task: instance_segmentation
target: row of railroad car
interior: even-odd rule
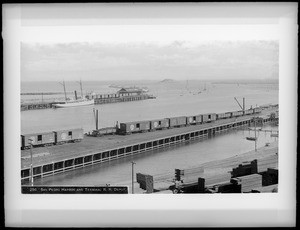
[[[123,134],[121,135],[127,134],[141,132],[153,131],[158,130],[170,128],[181,127],[191,125],[202,124],[212,122],[216,120],[231,118],[259,113],[261,112],[261,108],[253,108],[255,109],[250,109],[243,111],[235,111],[231,112],[219,113],[218,114],[214,113],[203,114],[192,116],[183,116],[167,118],[153,120],[147,121],[136,121],[132,122],[120,123],[119,127],[117,127],[117,134]]]
[[[44,146],[55,145],[61,144],[69,142],[77,142],[82,140],[83,138],[83,129],[79,128],[78,129],[74,129],[64,130],[55,131],[39,133],[29,134],[25,134],[21,135],[21,149],[26,149],[30,148],[31,144],[34,147]]]
[[[190,125],[202,124],[216,121],[217,120],[230,118],[253,114],[260,113],[262,109],[258,107],[256,108],[243,111],[237,111],[221,113],[213,113],[203,114],[192,116],[183,116],[167,118],[144,121],[138,121],[122,123],[116,127],[111,127],[100,129],[96,131],[93,131],[93,136],[99,136],[111,134],[119,134],[123,135],[128,134],[141,132],[145,132],[178,127],[182,127]],[[21,149],[26,149],[30,148],[31,144],[35,147],[52,145],[56,145],[68,142],[75,142],[83,140],[83,129],[71,129],[69,130],[64,130],[48,132],[31,134],[27,134],[21,135]]]

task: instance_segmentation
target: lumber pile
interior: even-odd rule
[[[250,175],[233,178],[230,181],[231,183],[241,185],[241,192],[251,192],[253,188],[254,189],[262,186],[262,176],[259,174],[252,174]]]

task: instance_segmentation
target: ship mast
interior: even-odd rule
[[[78,83],[80,84],[81,94],[81,98],[83,98],[82,84],[81,79],[80,80]]]
[[[65,82],[63,80],[63,83],[59,82],[62,86],[63,85],[65,97],[66,102],[67,101],[67,97],[66,93]]]

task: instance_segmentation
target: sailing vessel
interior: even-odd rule
[[[77,94],[75,90],[75,99],[71,99],[67,98],[65,86],[65,82],[63,80],[63,83],[59,83],[63,85],[65,97],[65,101],[56,102],[58,103],[51,105],[55,108],[62,108],[75,107],[80,106],[93,105],[94,103],[94,99],[88,99],[83,97],[82,88],[82,83],[80,79],[79,85],[80,83],[81,93],[81,98],[77,98]]]

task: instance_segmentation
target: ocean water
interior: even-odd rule
[[[146,120],[185,115],[196,115],[201,113],[235,111],[240,109],[234,98],[235,96],[242,104],[242,98],[245,98],[246,109],[252,106],[267,104],[278,104],[278,85],[266,84],[215,84],[207,82],[195,81],[180,81],[164,83],[151,81],[133,82],[125,82],[83,82],[83,91],[100,93],[115,93],[117,89],[108,87],[112,84],[126,86],[148,87],[149,93],[157,97],[156,99],[119,103],[96,105],[81,107],[58,109],[51,109],[24,111],[21,112],[21,133],[28,133],[45,132],[49,131],[73,128],[83,128],[86,133],[96,128],[93,109],[98,109],[99,113],[99,128],[115,126],[116,122],[121,122]],[[34,83],[23,82],[21,85],[21,92],[62,92],[62,86],[55,82],[32,82]],[[71,92],[75,90],[80,94],[79,84],[76,82],[66,82],[66,91]],[[30,96],[36,98],[42,96]],[[62,94],[57,96],[63,97]],[[24,99],[25,95],[20,98]]]
[[[127,82],[84,82],[83,87],[87,92],[106,93],[114,93],[117,89],[108,87],[112,84],[127,86],[149,87],[149,94],[155,95],[157,99],[119,103],[60,109],[50,109],[26,111],[21,111],[21,133],[32,133],[82,127],[86,133],[95,129],[95,123],[93,111],[94,108],[99,110],[99,127],[114,126],[117,122],[144,120],[185,115],[194,115],[204,113],[234,111],[240,109],[234,98],[235,96],[242,104],[242,98],[245,98],[246,107],[268,104],[278,104],[278,85],[274,84],[215,84],[207,82],[193,81],[170,82],[164,83],[151,81],[135,82]],[[93,166],[80,169],[66,173],[40,179],[35,181],[35,185],[94,185],[117,184],[130,185],[131,175],[131,161],[136,161],[135,171],[152,175],[173,173],[175,168],[186,168],[195,167],[199,164],[240,154],[254,149],[254,142],[246,141],[246,136],[253,136],[252,131],[233,130],[228,133],[222,134],[210,139],[188,143],[175,148],[169,148],[162,150],[149,152]],[[35,83],[22,83],[22,92],[38,92],[34,89],[39,89],[40,92],[59,92],[60,85],[54,82],[50,83],[37,82]],[[258,147],[262,147],[268,142],[275,142],[278,138],[271,137],[269,133],[258,133]],[[79,84],[74,82],[67,83],[67,91],[79,90]],[[265,127],[275,130],[279,127]]]

